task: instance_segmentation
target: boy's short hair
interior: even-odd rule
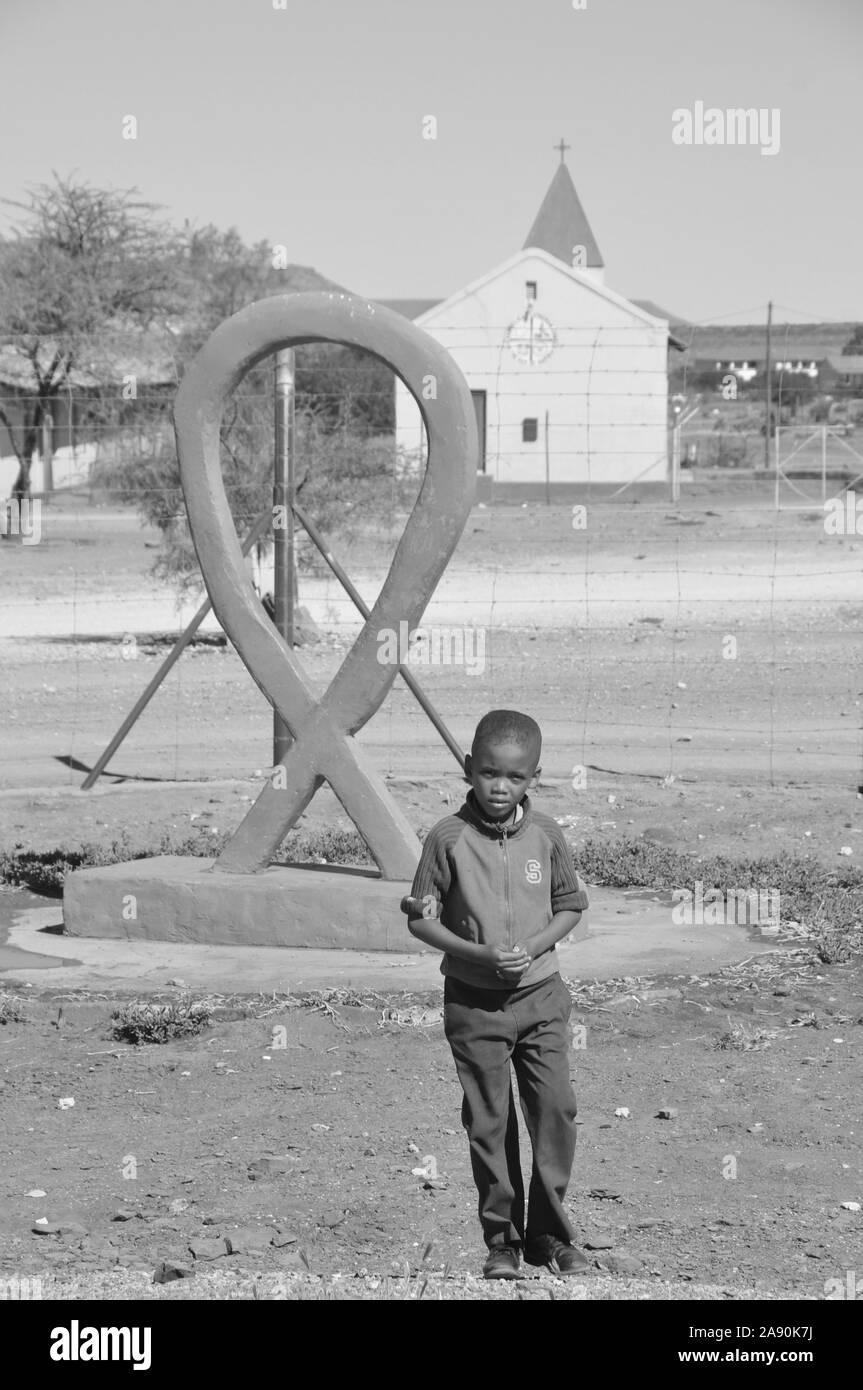
[[[539,725],[529,716],[517,711],[501,709],[491,711],[484,715],[477,725],[472,744],[472,753],[481,742],[510,742],[525,747],[535,747],[538,757],[541,750],[542,737]]]

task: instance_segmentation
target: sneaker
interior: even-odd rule
[[[483,1278],[488,1279],[523,1279],[525,1276],[520,1267],[520,1253],[517,1247],[510,1245],[499,1245],[491,1248],[483,1267]]]
[[[587,1256],[578,1248],[551,1235],[545,1235],[536,1239],[525,1250],[525,1261],[532,1265],[545,1267],[556,1275],[579,1275],[591,1271],[592,1265]]]

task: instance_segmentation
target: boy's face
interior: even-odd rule
[[[531,785],[538,770],[539,749],[535,746],[507,742],[481,741],[465,759],[465,771],[483,813],[491,820],[504,820],[511,814]]]

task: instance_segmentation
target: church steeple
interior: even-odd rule
[[[555,148],[560,152],[561,160],[522,249],[540,248],[561,260],[567,265],[591,274],[598,280],[602,281],[604,263],[565,162],[565,150],[569,148],[562,140]]]

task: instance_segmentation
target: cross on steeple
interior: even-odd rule
[[[561,160],[561,164],[565,163],[565,151],[572,147],[566,144],[565,145],[563,138],[561,138],[560,144],[553,147],[560,152]]]

